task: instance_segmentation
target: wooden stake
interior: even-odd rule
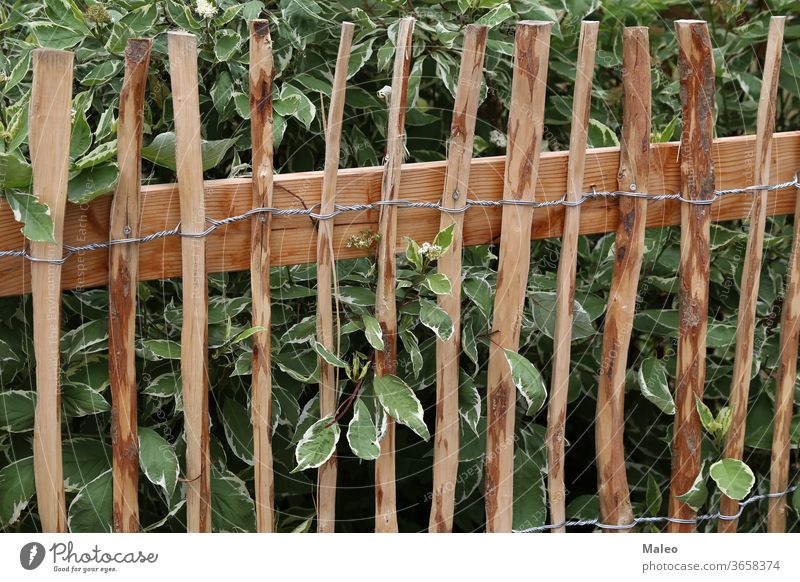
[[[620,218],[616,233],[614,266],[605,323],[599,379],[595,433],[600,510],[603,523],[621,525],[632,524],[633,518],[626,474],[625,455],[623,442],[625,377],[640,271],[643,258],[647,201],[628,197],[619,197]],[[649,177],[649,142],[651,126],[651,84],[648,27],[629,27],[624,29],[623,64],[623,115],[622,138],[618,186],[619,190],[646,194]],[[608,532],[626,530],[603,530]]]
[[[253,336],[253,343],[251,412],[254,435],[255,496],[257,532],[270,533],[274,532],[274,486],[272,440],[272,408],[270,270],[271,265],[270,238],[272,215],[267,213],[258,216],[252,220],[250,263],[253,326],[265,328]],[[249,22],[250,42],[249,87],[253,167],[252,208],[271,207],[273,194],[273,128],[272,101],[274,66],[268,20],[254,20]]]
[[[182,32],[169,32],[168,45],[176,135],[176,150],[178,185],[180,193],[183,273],[183,314],[181,367],[185,422],[187,487],[187,529],[193,533],[211,532],[209,431],[207,357],[207,281],[205,259],[205,239],[186,236],[200,233],[206,229],[203,183],[197,64],[197,40],[194,35]]]
[[[676,498],[690,489],[700,470],[702,434],[695,399],[702,399],[705,378],[710,256],[710,206],[681,203],[679,326],[676,384],[676,403],[669,513],[672,518],[689,519],[695,518],[695,511]],[[715,94],[714,63],[707,25],[704,21],[680,20],[675,22],[679,51],[678,67],[680,72],[683,128],[681,139],[681,191],[684,198],[692,200],[706,200],[713,196],[715,186],[712,153]],[[669,532],[689,532],[694,529],[692,524],[669,523]]]
[[[31,267],[31,287],[33,295],[34,347],[36,362],[36,387],[37,397],[34,426],[33,447],[35,486],[42,532],[61,533],[67,530],[62,458],[60,384],[61,264],[32,262]],[[31,242],[31,255],[39,259],[57,260],[62,258],[63,229],[67,193],[71,122],[70,114],[73,73],[73,53],[49,49],[34,49],[33,54],[33,79],[29,115],[30,139],[29,143],[32,166],[33,196],[48,206],[53,224],[53,243]]]
[[[138,271],[138,244],[113,245],[109,252],[109,374],[112,397],[111,434],[113,451],[113,526],[115,532],[139,532],[138,489],[139,465],[138,459],[137,398],[135,362],[135,323]],[[117,134],[119,178],[113,199],[110,216],[110,240],[140,237],[139,218],[144,97],[152,42],[148,39],[129,39],[125,53],[125,74],[121,91]]]
[[[453,323],[453,335],[449,341],[436,340],[437,395],[436,422],[434,448],[432,504],[429,525],[430,532],[452,532],[460,445],[460,419],[458,402],[459,374],[462,246],[464,213],[442,213],[441,215],[440,232],[453,224],[453,243],[450,251],[438,260],[438,271],[450,280],[452,288],[451,294],[438,296],[438,305],[447,312]],[[462,209],[467,200],[475,127],[483,69],[483,61],[489,27],[471,24],[466,27],[448,153],[447,172],[442,200],[444,208]]]
[[[564,449],[564,437],[570,368],[573,310],[574,302],[580,210],[580,206],[569,206],[564,209],[564,230],[557,274],[557,287],[551,391],[548,409],[547,441],[548,457],[548,488],[550,499],[551,523],[558,524],[565,520]],[[589,123],[591,92],[599,23],[595,21],[584,21],[581,25],[576,76],[574,92],[566,200],[576,202],[582,197],[587,136]],[[566,528],[553,529],[553,533],[564,533]]]
[[[388,122],[386,156],[381,193],[381,200],[397,200],[400,184],[400,170],[404,152],[404,124],[406,109],[407,86],[411,60],[414,19],[409,17],[400,20],[397,35]],[[397,326],[395,296],[395,252],[397,225],[397,218],[394,206],[383,206],[380,211],[379,226],[380,240],[378,246],[378,278],[376,298],[376,317],[381,326],[385,350],[375,353],[375,373],[379,376],[396,373]],[[380,443],[381,450],[375,466],[375,497],[376,507],[375,524],[376,532],[392,533],[398,531],[396,508],[394,431],[396,422],[388,417],[386,431]]]
[[[504,350],[517,351],[529,269],[530,239],[533,211],[531,207],[507,205],[503,207],[499,259],[487,382],[487,437],[485,493],[487,532],[511,532],[513,520],[514,429],[516,394]],[[543,133],[545,96],[551,22],[524,21],[517,24],[514,51],[514,70],[508,128],[507,160],[505,170],[503,199],[533,201],[538,178],[539,158]]]
[[[744,446],[745,429],[752,364],[756,309],[761,272],[767,200],[765,192],[755,192],[753,198],[752,214],[750,218],[750,229],[743,268],[736,337],[736,347],[730,397],[732,419],[725,446],[725,457],[742,460]],[[768,184],[770,179],[771,147],[775,121],[775,112],[785,17],[771,17],[757,120],[754,184]],[[723,515],[734,515],[740,507],[738,501],[722,495],[719,508]],[[718,532],[736,532],[738,520],[718,520]]]
[[[331,98],[326,136],[325,164],[320,211],[321,215],[333,212],[335,207],[336,186],[339,164],[342,123],[349,60],[352,44],[354,25],[348,22],[343,22]],[[338,353],[338,348],[334,348],[333,310],[332,306],[333,258],[333,220],[320,220],[318,224],[317,253],[317,339],[329,352]],[[336,483],[337,479],[337,461],[335,451],[331,458],[318,469],[317,532],[333,532],[335,528]],[[320,411],[321,417],[335,414],[338,398],[338,389],[336,383],[335,368],[319,356],[320,378]]]

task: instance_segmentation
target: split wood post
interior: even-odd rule
[[[557,277],[557,288],[553,356],[553,368],[547,425],[548,481],[551,523],[558,524],[565,521],[564,440],[570,368],[573,314],[576,278],[578,236],[580,221],[580,208],[577,204],[582,196],[587,137],[590,115],[591,92],[599,23],[595,21],[584,21],[581,25],[571,124],[570,147],[567,182],[566,202],[577,205],[564,207],[564,225]],[[555,533],[565,533],[564,526],[551,530]]]
[[[633,518],[626,473],[624,442],[624,418],[625,376],[639,280],[643,256],[647,201],[625,196],[619,198],[620,218],[616,233],[614,266],[605,322],[599,378],[595,432],[600,514],[603,523],[617,525],[632,524]],[[646,195],[649,176],[649,160],[651,120],[651,84],[648,27],[627,27],[623,34],[623,117],[618,190]],[[626,530],[604,530],[609,532]]]
[[[340,146],[348,69],[354,30],[353,23],[343,22],[331,96],[326,135],[325,161],[320,214],[328,214],[335,210],[336,184],[339,166]],[[332,353],[339,353],[334,344],[334,338],[332,289],[334,265],[333,256],[333,220],[319,220],[318,225],[317,252],[317,341]],[[335,450],[330,459],[319,467],[317,487],[317,530],[321,533],[335,531],[335,516],[337,469],[337,460]],[[335,415],[338,397],[337,381],[334,366],[326,362],[322,357],[318,357],[320,372],[320,418]]]
[[[533,209],[529,206],[505,205],[503,209],[499,259],[487,381],[487,434],[485,495],[487,532],[496,533],[511,532],[513,519],[514,429],[516,394],[504,350],[517,351],[529,269]],[[551,22],[521,21],[516,28],[511,103],[508,126],[508,142],[504,181],[503,200],[533,202],[538,179],[539,161],[544,122],[544,110],[551,26]]]
[[[408,78],[411,62],[414,19],[410,17],[400,20],[397,32],[395,56],[388,116],[386,155],[382,185],[381,200],[388,201],[398,199],[404,148],[404,131]],[[385,350],[375,352],[375,375],[382,376],[396,373],[397,327],[395,295],[396,275],[396,258],[395,254],[397,223],[395,206],[387,205],[381,207],[379,221],[379,239],[377,256],[378,276],[376,299],[376,317],[381,327]],[[386,533],[397,532],[395,466],[395,421],[388,417],[386,431],[380,443],[380,452],[375,464],[375,532]]]
[[[453,335],[449,341],[436,340],[437,399],[434,449],[432,503],[429,525],[430,532],[452,532],[460,445],[460,419],[458,402],[459,380],[461,281],[464,212],[441,212],[440,231],[453,225],[453,242],[450,250],[438,260],[438,272],[444,274],[451,283],[451,294],[438,296],[438,305],[447,312],[453,323]],[[449,144],[447,170],[442,200],[443,208],[458,210],[463,209],[467,200],[475,127],[483,70],[483,61],[489,27],[471,24],[466,27]]]
[[[726,436],[725,457],[741,460],[743,455],[746,420],[753,354],[756,310],[762,262],[767,198],[766,192],[754,192],[750,227],[743,268],[736,335],[734,368],[731,385],[730,402],[732,416],[730,428]],[[757,119],[754,184],[768,184],[770,180],[771,148],[775,121],[775,110],[779,77],[785,17],[771,17],[770,22]],[[722,494],[719,511],[724,515],[735,515],[738,511],[740,502]],[[718,532],[736,532],[738,520],[719,519]]]
[[[669,511],[670,518],[693,519],[697,512],[676,498],[690,489],[700,470],[702,433],[696,406],[696,399],[702,399],[705,378],[710,256],[710,206],[683,202],[681,206],[681,217],[679,315],[679,333],[677,353],[676,398]],[[715,94],[714,64],[710,39],[706,22],[694,20],[680,20],[675,22],[679,51],[678,66],[680,74],[683,128],[681,138],[681,192],[684,199],[701,201],[713,198],[715,185],[712,153]],[[691,532],[695,527],[691,524],[669,523],[669,532]]]
[[[195,236],[206,229],[203,182],[197,64],[197,40],[194,35],[182,32],[169,32],[168,45],[175,123],[177,172],[181,212],[183,289],[183,322],[181,340],[181,370],[183,389],[186,446],[186,506],[188,531],[194,533],[211,532],[210,466],[207,361],[208,305],[204,238]]]
[[[138,243],[111,246],[109,253],[109,375],[112,397],[111,434],[113,454],[113,526],[115,532],[129,533],[139,531],[138,489],[139,467],[139,456],[137,426],[137,396],[135,362],[135,323],[137,296],[139,251]],[[121,91],[117,134],[119,177],[111,206],[109,231],[111,240],[139,238],[139,219],[144,98],[152,43],[150,39],[129,39],[125,53],[125,73]]]
[[[60,380],[61,264],[34,261],[31,265],[31,284],[33,307],[37,397],[34,424],[33,449],[36,496],[42,530],[47,533],[64,533],[67,529],[62,459]],[[34,49],[33,54],[33,79],[29,115],[33,194],[38,201],[47,205],[53,224],[53,242],[31,242],[31,257],[48,261],[60,260],[62,256],[63,230],[67,193],[71,122],[71,99],[73,75],[73,53],[50,49]]]
[[[251,415],[254,435],[254,461],[256,520],[257,532],[272,533],[275,527],[274,506],[274,485],[272,439],[271,311],[270,300],[270,238],[272,214],[266,213],[255,216],[252,220],[250,267],[252,306],[252,325],[264,329],[253,334]],[[249,22],[250,43],[249,86],[253,178],[252,189],[252,207],[257,208],[271,207],[273,194],[273,127],[272,102],[274,66],[268,20],[254,20]]]

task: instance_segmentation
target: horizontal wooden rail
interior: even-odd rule
[[[755,174],[755,135],[716,139],[712,148],[717,188],[752,186]],[[276,217],[272,222],[272,265],[287,265],[314,262],[316,254],[316,239],[313,222],[307,217]],[[207,272],[249,270],[251,225],[242,221],[215,232],[207,240]],[[64,229],[64,243],[74,245],[107,240],[111,197],[104,196],[85,206],[68,205]],[[147,186],[142,189],[142,235],[173,227],[181,220],[177,184]],[[205,182],[206,216],[217,218],[238,214],[252,208],[252,186],[249,178]],[[439,201],[445,180],[446,161],[403,165],[399,199]],[[139,280],[150,280],[181,275],[181,248],[178,236],[141,245]],[[321,200],[322,172],[275,175],[274,206],[284,208],[316,205]],[[379,201],[383,167],[340,170],[337,183],[337,203],[344,205]],[[62,289],[86,288],[108,284],[108,252],[92,251],[71,257],[63,267]],[[655,144],[651,151],[650,178],[647,191],[651,196],[680,190],[678,143]],[[505,157],[473,159],[469,181],[471,199],[498,200],[502,198]],[[583,189],[616,190],[619,165],[619,148],[602,148],[587,151]],[[371,255],[374,251],[345,248],[348,238],[366,228],[377,230],[378,212],[346,213],[336,218],[333,253],[337,259]],[[790,180],[800,168],[800,132],[775,133],[772,151],[771,183]],[[551,200],[560,198],[566,190],[568,152],[542,153],[536,199]],[[464,223],[464,245],[475,245],[496,241],[500,235],[501,209],[473,208],[466,213]],[[617,200],[588,200],[581,208],[580,234],[614,232],[619,221]],[[439,229],[439,211],[424,209],[405,209],[399,212],[397,232],[419,241],[431,240]],[[0,297],[30,293],[30,264],[21,258],[0,258]],[[533,214],[532,239],[559,237],[562,233],[564,207],[537,210]],[[712,209],[712,221],[730,220],[746,217],[753,205],[750,196],[729,196],[716,201]],[[20,249],[25,243],[6,201],[0,201],[0,249]],[[678,201],[648,203],[647,227],[680,224],[680,209]],[[798,193],[790,189],[767,194],[767,215],[793,214]]]

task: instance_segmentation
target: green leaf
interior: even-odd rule
[[[493,305],[493,294],[492,287],[485,278],[479,277],[466,277],[463,282],[463,289],[466,296],[473,302],[487,320],[491,316]]]
[[[437,295],[450,295],[452,292],[452,287],[450,281],[446,275],[441,273],[435,273],[426,275],[425,284],[431,291]]]
[[[694,511],[698,511],[702,507],[706,501],[708,496],[708,491],[706,483],[707,474],[705,464],[703,464],[699,473],[690,489],[681,495],[676,496],[676,498],[690,506]]]
[[[706,431],[713,436],[716,434],[718,428],[715,421],[713,414],[706,404],[699,398],[695,395],[696,404],[696,408],[702,424]]]
[[[552,292],[535,292],[529,294],[531,305],[534,326],[552,340],[554,336],[556,294]],[[574,301],[573,312],[572,338],[573,342],[592,336],[595,330],[587,311],[578,301]]]
[[[73,382],[62,386],[62,395],[61,402],[64,410],[64,414],[69,417],[78,417],[89,416],[110,411],[111,407],[100,392],[88,385],[78,382]]]
[[[375,292],[369,289],[362,287],[343,286],[339,288],[339,300],[343,303],[349,305],[361,307],[370,307],[375,305]]]
[[[112,533],[113,486],[111,469],[109,469],[82,488],[70,504],[68,514],[68,525],[70,533]]]
[[[528,405],[527,413],[530,417],[535,414],[540,410],[547,398],[547,390],[541,375],[536,367],[525,358],[517,353],[510,350],[504,349],[505,355],[511,370],[512,380],[517,389],[526,401]]]
[[[144,340],[143,343],[144,347],[159,359],[166,359],[177,360],[181,358],[181,345],[172,340],[160,339],[155,339],[153,340]]]
[[[346,362],[339,358],[329,350],[323,346],[320,342],[314,341],[313,345],[315,350],[324,361],[329,364],[336,367],[343,368],[347,366]]]
[[[142,148],[142,157],[160,166],[176,171],[177,167],[176,160],[176,146],[175,135],[172,131],[157,135],[150,144]],[[220,165],[223,159],[236,140],[234,138],[208,141],[201,140],[202,170],[206,171]]]
[[[372,55],[375,39],[373,38],[354,47],[351,52],[348,64],[348,69],[347,78],[349,79],[355,75],[369,60]]]
[[[18,520],[21,513],[28,505],[35,492],[35,486],[33,466],[33,457],[31,456],[13,462],[0,469],[0,529],[5,529]]]
[[[663,501],[663,497],[658,483],[652,473],[648,473],[646,493],[646,514],[650,516],[658,516]]]
[[[5,195],[16,221],[24,224],[22,231],[28,240],[54,243],[54,227],[49,209],[45,204],[38,201],[33,195],[13,190],[6,190]]]
[[[0,189],[27,188],[32,184],[32,170],[31,166],[21,155],[5,152],[0,152]]]
[[[308,469],[317,468],[326,462],[333,454],[340,436],[340,428],[337,422],[333,422],[333,416],[326,416],[316,422],[306,430],[296,448],[295,455],[297,465],[292,472],[296,472]]]
[[[710,475],[717,485],[721,492],[732,499],[741,501],[749,494],[755,482],[755,477],[751,469],[743,462],[739,460],[729,458],[725,458],[714,463],[710,469]]]
[[[83,360],[86,355],[107,350],[108,332],[108,322],[105,318],[90,321],[65,333],[61,338],[61,349],[65,354],[66,361],[70,362],[79,357]]]
[[[255,532],[255,505],[245,483],[237,475],[224,468],[220,469],[215,464],[212,468],[211,481],[212,525],[215,532]]]
[[[69,155],[70,159],[75,159],[85,154],[92,144],[92,134],[84,111],[78,109],[75,114],[72,121],[70,144],[70,151]]]
[[[489,26],[490,27],[494,27],[510,18],[514,17],[515,14],[509,5],[510,4],[504,3],[496,7],[476,21],[476,24]]]
[[[93,86],[108,82],[110,80],[117,74],[121,67],[121,62],[114,60],[105,60],[96,65],[88,74],[81,79],[81,84],[85,86]]]
[[[514,451],[513,500],[513,522],[512,526],[514,530],[523,530],[530,527],[540,526],[545,523],[547,512],[547,498],[545,482],[546,464],[544,453],[544,428],[534,424],[532,430],[527,429],[522,432],[522,446],[517,446]]]
[[[409,237],[407,239],[406,256],[410,263],[411,263],[416,267],[418,271],[421,271],[423,267],[423,259],[421,254],[419,245],[415,241]]]
[[[19,391],[14,390],[10,391],[0,392],[0,430],[15,433],[26,432],[32,430],[34,425],[35,403],[36,401],[35,392],[31,391]]]
[[[380,450],[378,430],[372,418],[370,411],[360,397],[355,403],[353,415],[349,423],[348,428],[347,439],[351,449],[356,456],[364,460],[375,460],[379,456]]]
[[[174,446],[151,428],[145,427],[139,427],[138,432],[139,456],[139,463],[142,471],[150,482],[163,489],[168,499],[172,497],[177,483],[180,469]]]
[[[477,432],[477,428],[481,415],[481,398],[474,380],[468,376],[462,375],[459,387],[459,410],[461,418],[469,425],[472,430]]]
[[[373,317],[367,314],[362,315],[362,317],[365,329],[365,336],[371,346],[375,349],[380,351],[384,350],[384,343],[380,323]]]
[[[96,438],[82,437],[74,437],[63,442],[63,473],[65,490],[70,493],[77,492],[112,467],[112,451],[111,446],[102,440]]]
[[[76,161],[73,168],[79,171],[94,167],[109,161],[117,155],[117,142],[114,140],[99,145],[84,156]]]
[[[410,387],[399,377],[392,375],[376,376],[373,383],[375,394],[386,413],[400,423],[408,427],[426,441],[430,438],[430,433],[424,421],[422,405]]]
[[[119,175],[118,167],[113,164],[102,164],[84,170],[70,180],[68,186],[68,200],[76,204],[84,204],[89,202],[100,196],[111,192],[115,189]]]
[[[65,50],[73,47],[84,39],[84,35],[82,32],[58,24],[43,22],[32,22],[29,26],[39,47]]]
[[[449,250],[452,245],[454,238],[454,229],[455,225],[453,223],[439,232],[434,239],[433,244],[441,248],[440,254],[443,255]]]
[[[675,403],[669,389],[666,370],[662,361],[655,358],[647,358],[642,364],[637,374],[638,381],[641,392],[644,397],[659,408],[663,412],[667,414],[674,415],[676,411]]]
[[[241,40],[241,36],[236,32],[229,30],[222,30],[215,34],[214,47],[214,52],[218,62],[223,63],[230,59],[238,50]]]
[[[179,396],[181,391],[181,378],[179,372],[170,372],[158,376],[142,389],[142,393],[148,395],[161,398],[169,398]]]
[[[452,336],[454,329],[452,321],[446,311],[445,311],[429,300],[420,299],[420,311],[419,315],[421,323],[433,331],[440,340],[444,341],[448,341]]]

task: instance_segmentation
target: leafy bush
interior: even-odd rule
[[[276,168],[281,172],[321,169],[324,150],[321,110],[327,109],[340,22],[348,18],[357,25],[346,104],[341,166],[377,165],[382,159],[387,110],[378,92],[388,83],[397,18],[412,13],[417,19],[407,127],[408,161],[444,159],[463,24],[491,24],[475,156],[502,154],[510,86],[514,23],[523,18],[554,21],[546,114],[546,150],[567,149],[579,21],[586,16],[601,21],[589,140],[592,147],[615,145],[620,131],[622,26],[637,24],[650,26],[653,82],[653,141],[670,141],[681,132],[673,19],[691,16],[710,20],[717,67],[717,131],[720,136],[754,132],[768,14],[761,3],[611,0],[604,2],[462,0],[439,3],[295,0],[234,2],[23,0],[0,4],[0,187],[8,202],[21,211],[28,238],[47,240],[49,235],[46,211],[30,199],[27,136],[31,49],[42,45],[76,51],[69,201],[81,204],[112,190],[117,176],[115,128],[125,41],[134,35],[154,38],[145,114],[145,182],[174,181],[174,131],[166,50],[166,30],[184,28],[198,36],[206,178],[247,175],[250,170],[247,82],[247,19],[269,16],[277,66],[275,101]],[[384,406],[408,426],[397,432],[398,507],[401,530],[424,530],[430,506],[432,445],[424,440],[433,424],[435,334],[447,334],[447,322],[432,300],[447,284],[429,277],[432,258],[411,244],[399,266],[400,340],[398,380],[376,387],[366,366],[381,340],[370,317],[376,283],[373,259],[339,261],[342,393],[352,404],[336,425],[318,417],[314,264],[272,269],[276,497],[281,531],[304,531],[314,527],[314,471],[319,452],[339,448],[338,530],[359,531],[372,529],[372,464]],[[791,237],[791,220],[781,217],[769,220],[760,293],[745,458],[754,475],[754,484],[725,481],[732,468],[719,459],[732,369],[738,289],[747,231],[739,224],[713,225],[708,373],[704,403],[698,403],[708,435],[703,444],[708,475],[730,493],[767,490],[780,309]],[[664,514],[669,475],[677,321],[678,230],[649,229],[629,363],[626,430],[628,473],[636,515]],[[64,292],[62,344],[65,482],[73,530],[88,531],[110,528],[110,459],[106,289]],[[167,280],[141,284],[137,317],[142,525],[154,531],[184,530],[183,487],[177,477],[185,474],[180,373],[181,282]],[[215,530],[254,530],[252,436],[249,423],[250,299],[247,273],[210,276],[209,364]],[[613,235],[581,237],[566,458],[570,517],[595,517],[597,510],[593,425],[603,317],[611,275]],[[38,529],[31,463],[34,385],[30,297],[0,298],[0,527],[24,532]],[[461,384],[462,443],[455,528],[469,532],[483,527],[482,485],[488,333],[495,279],[496,246],[465,249]],[[518,404],[514,526],[535,526],[546,521],[544,416],[535,385]],[[549,381],[558,240],[534,241],[520,352]],[[797,127],[800,67],[799,28],[788,23],[777,111],[777,131]],[[720,489],[704,478],[686,497],[696,507],[716,508]],[[743,530],[762,529],[766,505],[750,506],[741,521]],[[800,1],[767,2],[776,14],[796,14]],[[800,423],[795,416],[793,442],[797,447]],[[369,232],[352,243],[372,245]]]

